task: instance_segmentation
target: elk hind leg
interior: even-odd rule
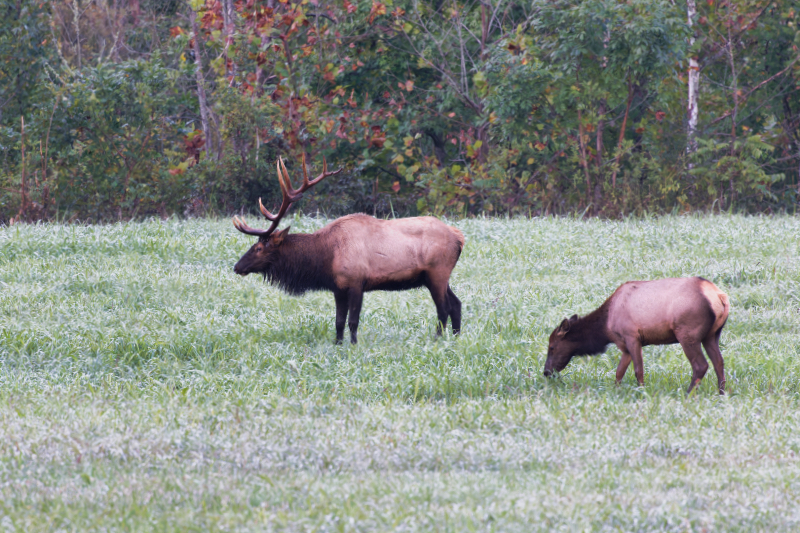
[[[680,343],[692,367],[693,371],[692,380],[688,388],[687,395],[701,382],[708,369],[708,364],[704,356],[699,342],[692,340],[679,340]]]
[[[348,323],[351,335],[351,344],[357,344],[357,332],[363,299],[363,291],[360,287],[355,289],[351,288],[349,292],[349,299],[348,306],[349,318]]]
[[[442,280],[433,274],[429,273],[426,285],[430,292],[436,307],[438,320],[437,325],[437,336],[441,336],[444,327],[446,327],[449,314],[449,300],[447,292],[448,286],[447,279]]]
[[[447,291],[447,296],[449,307],[449,316],[451,320],[454,335],[458,335],[460,333],[461,325],[461,301],[456,296],[448,284]]]
[[[716,333],[711,335],[703,341],[703,346],[714,367],[718,380],[718,390],[720,395],[724,395],[726,381],[724,369],[724,363],[720,348],[719,347],[719,340],[721,332],[721,328]]]
[[[336,318],[335,322],[336,332],[336,344],[341,344],[343,341],[344,330],[348,311],[348,290],[334,291],[334,297],[336,305]]]

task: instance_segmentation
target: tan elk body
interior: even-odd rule
[[[238,274],[260,273],[271,282],[292,294],[301,294],[310,290],[327,290],[333,292],[336,304],[336,341],[342,342],[345,321],[349,325],[352,343],[357,342],[357,331],[364,292],[379,290],[402,290],[426,286],[429,290],[437,309],[438,322],[437,333],[441,333],[449,317],[455,334],[459,333],[461,325],[461,303],[449,286],[449,278],[458,260],[465,241],[462,232],[432,217],[382,220],[363,214],[354,214],[339,218],[312,234],[288,234],[289,227],[276,232],[277,225],[293,201],[298,200],[303,192],[329,175],[336,174],[325,169],[319,177],[309,182],[303,158],[304,183],[299,190],[293,189],[281,160],[278,166],[278,174],[284,200],[277,215],[273,215],[259,202],[262,214],[273,223],[268,230],[253,229],[234,217],[234,225],[241,232],[259,237],[258,242],[235,264],[234,271]]]
[[[724,364],[719,345],[721,331],[727,320],[730,307],[727,295],[709,281],[699,277],[687,278],[673,278],[650,281],[631,281],[620,286],[597,310],[583,317],[572,316],[561,323],[550,336],[544,374],[549,377],[555,371],[562,371],[574,356],[598,354],[604,352],[608,344],[613,343],[623,352],[616,373],[617,383],[622,380],[631,361],[640,386],[644,383],[642,346],[680,343],[693,369],[693,376],[687,393],[701,381],[708,368],[701,346],[705,348],[717,375],[719,392],[723,395],[725,386]]]

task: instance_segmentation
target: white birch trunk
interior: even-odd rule
[[[699,67],[696,57],[691,56],[689,60],[688,77],[688,114],[687,137],[688,141],[687,150],[688,154],[696,151],[697,147],[696,134],[698,118],[699,69]],[[693,26],[693,19],[696,15],[696,4],[695,0],[687,0],[688,12],[688,24],[691,29]],[[694,31],[693,28],[689,40],[690,47],[694,45],[695,41]]]
[[[199,39],[200,36],[195,11],[190,9],[190,20],[194,37],[195,72],[196,78],[198,99],[205,142],[206,153],[210,158],[212,142],[209,121],[209,114],[208,107],[204,85],[204,80]]]

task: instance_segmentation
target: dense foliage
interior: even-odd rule
[[[686,3],[667,0],[451,0],[345,0],[326,3],[315,0],[66,0],[0,0],[0,219],[108,219],[251,211],[260,195],[272,202],[278,192],[273,163],[282,154],[296,174],[303,151],[318,165],[323,158],[347,171],[306,200],[305,209],[340,213],[358,210],[379,213],[560,213],[578,211],[607,216],[648,211],[692,210],[795,211],[800,190],[800,12],[792,0],[706,0],[688,22]],[[687,75],[690,57],[697,58],[700,73],[699,120],[694,135],[687,135]]]

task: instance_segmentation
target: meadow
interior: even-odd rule
[[[0,228],[0,528],[9,531],[419,531],[796,531],[800,526],[800,217],[673,216],[615,221],[569,218],[456,220],[450,222],[465,232],[466,246],[450,283],[463,304],[463,334],[435,338],[435,310],[427,290],[366,294],[357,345],[334,346],[334,298],[325,292],[289,297],[255,276],[237,277],[231,267],[255,240],[237,232],[228,220],[171,220],[105,225],[22,225]],[[692,371],[679,346],[644,348],[645,387],[636,386],[632,368],[621,386],[613,385],[618,349],[596,357],[576,359],[556,380],[541,376],[549,333],[566,316],[592,311],[624,280],[703,275],[729,294],[733,307],[722,337],[729,395],[718,397],[713,369],[694,393],[685,395]],[[294,216],[292,231],[312,231],[327,223],[324,218]]]

